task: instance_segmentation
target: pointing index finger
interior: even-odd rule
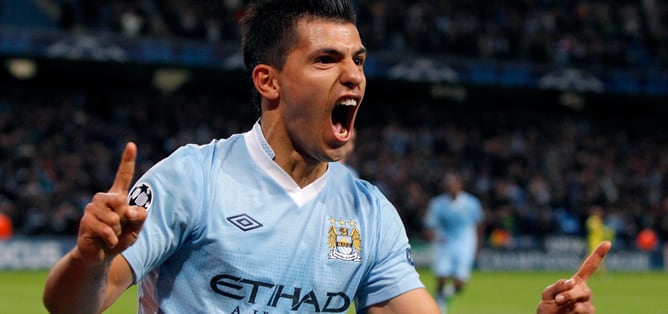
[[[582,264],[580,268],[573,277],[578,277],[585,281],[594,273],[611,248],[611,241],[604,241],[590,254]]]
[[[115,179],[112,186],[108,192],[127,193],[134,176],[136,159],[137,151],[136,145],[132,142],[128,142],[123,152],[122,156],[116,175]]]

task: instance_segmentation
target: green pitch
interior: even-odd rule
[[[466,290],[452,302],[449,314],[465,314],[488,313],[503,314],[534,313],[542,290],[545,286],[559,278],[569,277],[570,273],[538,272],[499,272],[491,273],[475,272]],[[652,314],[667,313],[668,305],[668,272],[634,273],[609,272],[595,274],[590,280],[590,285],[595,292],[595,303],[598,313],[613,314],[622,314],[635,313]],[[46,313],[41,301],[41,296],[46,272],[0,272],[0,314]],[[136,312],[136,288],[131,289],[110,309],[106,313],[124,314]],[[428,271],[422,271],[422,277],[429,290],[434,287],[434,279]]]

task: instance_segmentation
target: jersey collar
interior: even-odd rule
[[[279,166],[274,162],[275,154],[263,134],[258,120],[250,131],[244,134],[244,139],[248,150],[253,160],[264,172],[278,183],[300,207],[315,197],[325,187],[328,169],[323,176],[301,189],[294,180]]]

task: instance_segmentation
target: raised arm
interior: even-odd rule
[[[537,314],[548,314],[557,313],[561,314],[572,313],[588,314],[595,313],[595,308],[592,302],[593,294],[587,283],[590,276],[594,273],[609,251],[611,247],[611,242],[605,241],[601,243],[583,263],[578,271],[569,280],[561,279],[544,289],[537,310]]]
[[[80,223],[76,246],[54,265],[48,275],[42,300],[50,313],[98,313],[109,306],[132,284],[133,274],[128,264],[120,253],[136,241],[146,216],[145,208],[128,205],[128,190],[133,179],[137,149],[134,143],[128,143],[123,153],[114,182],[110,190],[105,193],[97,193],[86,207]]]
[[[366,309],[365,313],[372,314],[414,313],[429,314],[436,314],[440,313],[437,305],[427,290],[423,288],[419,288],[407,292],[385,302],[371,306]]]

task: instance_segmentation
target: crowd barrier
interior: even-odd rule
[[[565,238],[558,237],[545,240],[541,245],[534,248],[482,248],[479,253],[476,268],[481,271],[548,271],[571,270],[577,269],[582,261],[586,256],[586,246],[583,239]],[[18,237],[7,240],[0,241],[0,270],[42,270],[49,269],[55,262],[75,245],[75,239],[70,237],[63,238]],[[648,252],[628,249],[622,250],[615,249],[614,244],[612,249],[605,260],[606,269],[612,271],[646,271],[667,270],[666,259],[668,255],[668,249],[658,250]],[[420,241],[413,241],[412,246],[413,258],[417,267],[429,267],[432,254],[430,244]]]
[[[572,237],[550,237],[541,242],[529,247],[516,247],[496,248],[484,247],[480,249],[475,266],[478,271],[572,271],[577,269],[588,254],[585,239]],[[649,271],[668,270],[666,260],[668,256],[668,247],[651,251],[643,251],[632,249],[616,249],[613,243],[613,247],[607,256],[604,262],[607,271],[635,271],[642,272]],[[432,253],[429,244],[422,242],[412,243],[413,258],[417,267],[429,267],[431,261]]]

